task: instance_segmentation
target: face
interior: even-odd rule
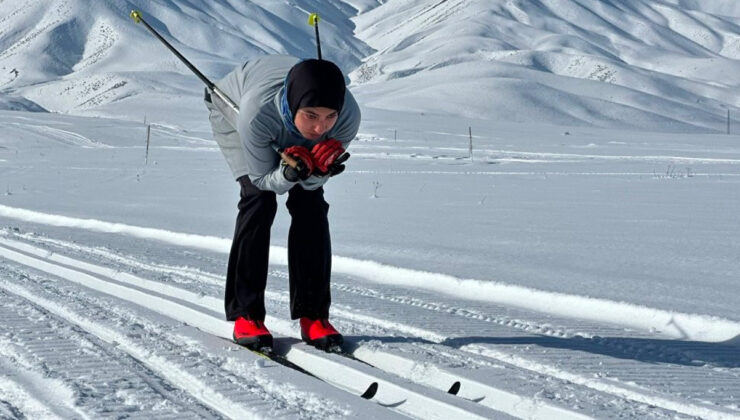
[[[334,109],[323,107],[304,107],[297,110],[294,120],[295,126],[304,138],[314,141],[320,138],[334,126],[338,118],[338,112]]]

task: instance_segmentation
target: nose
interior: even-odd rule
[[[314,125],[314,132],[317,134],[323,134],[326,130],[326,126],[327,126],[325,122],[319,122]]]

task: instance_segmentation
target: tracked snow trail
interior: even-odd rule
[[[114,340],[100,345],[102,351],[112,353],[118,362],[99,358],[82,343],[57,344],[52,334],[46,341],[21,350],[27,358],[30,350],[35,362],[48,369],[47,375],[61,375],[79,401],[80,396],[89,403],[77,408],[92,418],[123,415],[141,418],[263,418],[261,412],[268,411],[277,417],[294,418],[340,418],[374,412],[372,407],[352,408],[342,403],[338,404],[323,396],[332,393],[315,384],[306,387],[306,379],[297,374],[282,372],[283,379],[264,373],[257,357],[222,342],[216,343],[174,322],[153,322],[139,310],[131,311],[121,310],[121,303],[103,298],[81,299],[75,295],[87,294],[78,288],[56,289],[55,282],[44,277],[11,270],[10,276],[33,282],[33,289],[5,281],[0,286],[6,293],[25,299],[24,306],[38,306],[42,321],[50,317],[61,318],[68,323],[62,331],[80,329],[94,340]],[[153,371],[138,375],[143,379],[130,378],[133,373],[147,368]],[[117,329],[108,329],[102,324],[117,323]],[[85,360],[75,364],[74,353]],[[23,330],[33,338],[35,330]],[[162,335],[162,329],[171,332]],[[300,389],[293,385],[303,383]]]
[[[55,296],[50,297],[44,293],[6,281],[0,284],[0,291],[4,306],[0,309],[6,330],[2,346],[5,363],[14,365],[16,370],[27,369],[33,371],[41,378],[50,377],[47,389],[54,389],[53,382],[69,387],[66,393],[76,395],[74,411],[67,407],[66,417],[70,413],[89,418],[106,415],[114,417],[135,416],[139,418],[181,418],[218,417],[214,411],[207,408],[185,393],[169,385],[165,379],[129,357],[126,352],[106,343],[96,336],[80,331],[79,325],[66,320],[45,309]],[[3,276],[18,277],[32,282],[36,280],[17,273],[4,272]],[[43,388],[31,392],[46,401]],[[56,404],[52,400],[48,406],[51,411]]]
[[[740,415],[737,408],[740,391],[740,364],[737,347],[698,342],[686,342],[657,338],[645,333],[586,322],[546,317],[509,308],[471,304],[463,308],[444,302],[445,298],[418,291],[413,298],[404,295],[404,290],[385,290],[382,294],[365,292],[368,298],[357,299],[358,286],[353,286],[352,311],[362,313],[383,313],[383,320],[377,320],[390,326],[413,318],[413,327],[427,333],[416,335],[420,339],[431,339],[442,347],[462,350],[465,354],[482,356],[490,360],[545,375],[581,389],[576,395],[583,394],[583,388],[630,400],[639,404],[621,406],[619,412],[631,411],[639,417],[667,415],[651,407],[704,418],[732,418]],[[411,339],[409,345],[381,344],[377,348],[384,350],[390,347],[407,347],[410,353],[419,352]],[[563,391],[563,385],[544,390],[556,394]],[[340,295],[338,301],[347,301],[351,299]],[[383,304],[378,303],[381,295],[387,299]],[[431,333],[441,336],[435,340]],[[458,355],[462,353],[447,350]]]
[[[145,279],[123,278],[112,281],[90,276],[87,272],[104,273],[108,276],[117,277],[115,272],[83,262],[52,254],[38,248],[28,247],[13,241],[4,240],[0,252],[4,258],[32,267],[95,290],[121,297],[128,301],[159,312],[209,331],[215,328],[213,334],[221,335],[219,324],[224,322],[214,318],[210,323],[214,328],[202,324],[213,308],[193,294],[170,287],[160,287]],[[336,355],[329,355],[303,345],[296,345],[281,349],[283,345],[277,345],[278,351],[285,351],[289,359],[317,376],[324,378],[329,382],[339,384],[342,389],[363,389],[342,381],[362,381],[365,376],[381,384],[381,389],[373,400],[377,400],[376,410],[384,406],[421,419],[465,418],[482,419],[491,417],[504,418],[508,416],[439,391],[432,391],[397,379],[363,364],[351,366],[348,360]],[[227,398],[221,387],[206,393],[212,397],[206,401],[212,408],[230,407],[231,411],[222,413],[228,417],[239,418],[239,412],[246,410]],[[376,413],[372,410],[362,409],[362,417],[375,418],[380,415],[384,418],[390,418],[389,413]],[[134,349],[128,352],[141,360],[145,360],[133,345]],[[317,405],[331,409],[335,404],[323,403]],[[207,312],[198,312],[193,306],[202,306]],[[147,297],[139,292],[141,288],[153,296]],[[30,299],[31,291],[18,293]],[[48,308],[55,305],[48,301],[41,304]],[[37,258],[48,254],[48,262]],[[178,384],[184,386],[190,382],[185,381]],[[172,373],[174,369],[168,369],[164,373]],[[87,329],[97,329],[93,326],[87,325]],[[122,284],[131,281],[130,287]],[[4,286],[14,291],[14,286]],[[247,403],[246,408],[254,405]],[[205,382],[206,387],[213,386]],[[272,325],[278,324],[274,319]]]
[[[101,418],[119,411],[142,418],[244,418],[262,418],[264,413],[270,413],[272,418],[376,418],[380,415],[393,418],[392,413],[358,397],[355,404],[347,404],[341,392],[303,374],[276,366],[268,366],[258,357],[235,346],[137,306],[41,274],[10,264],[2,264],[0,290],[18,304],[4,307],[4,311],[20,312],[7,318],[17,330],[4,331],[5,340],[13,340],[14,359],[31,359],[27,364],[45,367],[40,376],[56,378],[68,387],[68,393],[74,395],[74,409],[82,413],[71,417]],[[43,392],[26,387],[27,393],[37,399],[48,400]],[[44,328],[45,335],[38,336],[39,328]],[[9,353],[8,346],[3,346],[4,353]],[[30,343],[22,342],[25,335]],[[41,323],[43,327],[28,324]]]
[[[67,279],[93,286],[96,290],[101,290],[101,286],[93,285],[97,280],[89,278],[81,271],[76,274],[66,266],[108,276],[117,281],[110,283],[110,288],[114,288],[116,295],[129,295],[136,293],[133,289],[129,292],[120,289],[120,283],[130,284],[136,288],[143,288],[157,295],[171,296],[173,300],[180,301],[213,310],[213,298],[205,297],[201,300],[198,296],[161,284],[161,288],[142,278],[137,278],[118,271],[72,259],[39,248],[29,247],[13,241],[2,240],[3,246],[0,251],[3,256],[30,266],[37,266],[46,272],[57,273]],[[485,405],[478,405],[460,398],[448,395],[443,390],[434,392],[404,381],[397,385],[398,379],[387,378],[387,374],[379,376],[372,368],[364,367],[365,371],[381,383],[381,388],[376,398],[381,405],[393,408],[417,418],[429,419],[436,418],[442,419],[451,418],[509,418],[504,413],[488,410]],[[322,356],[320,351],[317,359],[317,351],[300,345],[294,345],[287,353],[290,359],[304,364],[300,365],[321,377],[323,373],[321,366],[315,366],[323,357],[339,357],[330,355]],[[341,374],[345,376],[353,372],[344,368]],[[35,258],[47,258],[54,265]],[[280,321],[273,318],[271,324],[276,325],[275,321]],[[80,276],[80,280],[74,280],[74,276]],[[145,300],[145,306],[152,305]],[[216,306],[220,306],[220,302],[216,302]],[[179,311],[190,309],[183,308]]]
[[[423,385],[444,389],[450,382],[438,383],[441,378],[463,378],[460,395],[520,417],[546,418],[546,410],[570,410],[571,416],[583,413],[600,418],[611,417],[618,413],[635,418],[669,418],[689,416],[709,418],[735,418],[738,414],[734,397],[740,383],[736,348],[716,344],[673,341],[648,334],[590,322],[556,318],[507,307],[471,302],[464,304],[429,292],[415,291],[412,298],[406,290],[385,286],[381,289],[367,287],[361,279],[338,276],[334,283],[335,302],[333,316],[340,327],[357,346],[356,355],[381,368],[394,372]],[[124,273],[131,272],[207,296],[220,296],[221,276],[199,269],[152,262],[143,257],[127,256],[107,250],[31,235],[12,235],[51,250],[104,265]],[[283,290],[267,293],[269,311],[278,318],[287,319],[287,295]],[[287,274],[279,268],[271,272],[271,285],[285,290]],[[479,398],[484,394],[467,393],[481,383],[487,387],[489,400]],[[489,399],[495,392],[498,400]]]

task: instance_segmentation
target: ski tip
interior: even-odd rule
[[[367,399],[371,399],[376,395],[378,388],[378,384],[377,382],[373,382],[361,396],[362,398]]]
[[[460,390],[461,386],[461,385],[460,381],[456,381],[449,389],[447,392],[450,394],[455,395],[457,395]]]
[[[141,12],[137,10],[132,10],[130,14],[130,16],[134,21],[137,24],[141,22]]]

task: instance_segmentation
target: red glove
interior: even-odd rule
[[[291,146],[283,150],[283,153],[296,160],[298,164],[295,168],[291,168],[296,171],[296,176],[300,179],[307,179],[313,171],[315,167],[311,152],[306,148],[302,146]]]
[[[341,142],[335,139],[328,139],[313,146],[311,153],[315,167],[320,173],[327,173],[330,166],[335,162],[337,158],[345,152]]]

